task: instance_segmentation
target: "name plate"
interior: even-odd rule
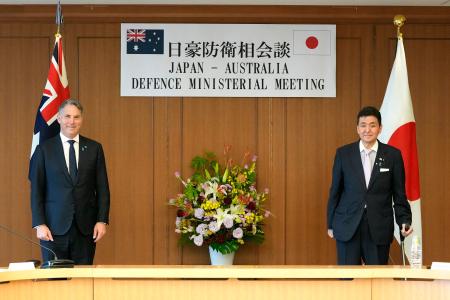
[[[127,23],[121,25],[121,96],[194,97],[336,97],[336,25],[221,24],[135,24]]]

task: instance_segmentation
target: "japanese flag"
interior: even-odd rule
[[[416,137],[416,124],[413,112],[412,102],[409,87],[406,61],[403,43],[403,39],[399,38],[397,44],[397,52],[382,105],[380,109],[383,127],[379,140],[393,146],[401,150],[405,166],[406,184],[406,194],[412,210],[412,224],[414,232],[413,234],[418,236],[421,241],[422,236],[421,219],[419,173]],[[410,256],[411,236],[405,239],[405,251],[409,259]],[[396,226],[395,235],[398,242],[399,240],[399,230]]]

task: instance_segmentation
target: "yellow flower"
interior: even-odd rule
[[[220,207],[220,203],[217,201],[208,200],[201,204],[201,208],[205,210],[205,211],[212,210],[214,210]],[[206,213],[208,212],[204,212]]]
[[[252,213],[245,216],[245,218],[247,223],[250,224],[254,222],[255,217],[254,213]]]
[[[236,179],[238,181],[236,182],[243,183],[246,181],[247,177],[245,174],[239,174]]]

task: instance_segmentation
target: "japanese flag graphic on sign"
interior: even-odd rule
[[[322,55],[327,56],[331,55],[331,30],[295,30],[294,33],[294,54],[299,55]]]

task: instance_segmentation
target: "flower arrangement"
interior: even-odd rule
[[[271,213],[263,208],[264,203],[268,198],[268,188],[263,192],[258,192],[256,188],[256,155],[249,159],[250,154],[246,152],[240,164],[233,164],[232,160],[227,158],[230,149],[227,145],[224,152],[225,156],[225,164],[220,165],[214,153],[207,153],[203,156],[195,156],[191,163],[194,173],[189,179],[183,180],[178,172],[174,173],[184,186],[183,193],[177,195],[176,199],[170,199],[169,204],[177,207],[176,227],[175,231],[181,235],[180,242],[183,244],[192,243],[197,246],[208,245],[215,250],[224,254],[232,253],[248,241],[262,243],[264,239],[263,222]]]

